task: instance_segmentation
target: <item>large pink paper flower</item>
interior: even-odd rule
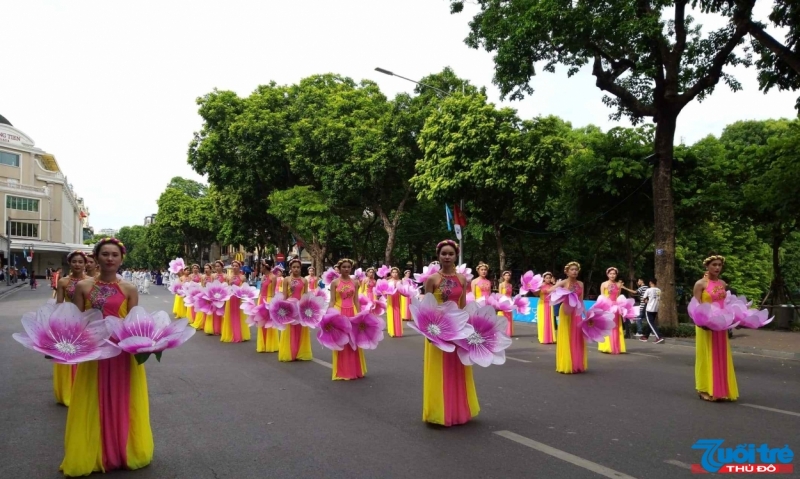
[[[188,327],[188,320],[184,318],[176,321],[171,321],[169,315],[162,310],[149,315],[142,306],[134,306],[124,319],[111,316],[105,318],[106,327],[111,334],[110,342],[126,352],[135,356],[139,364],[145,363],[151,353],[156,353],[156,358],[159,362],[163,350],[176,348],[184,343],[196,333],[196,329]]]
[[[298,317],[299,324],[312,328],[316,328],[319,323],[322,319],[327,309],[324,299],[318,297],[312,293],[305,293],[300,299],[297,304],[299,314]]]
[[[470,290],[466,295],[465,302],[468,304],[476,301],[474,293]],[[484,298],[481,298],[482,302],[480,303],[485,304],[485,302]]]
[[[359,348],[369,350],[377,348],[379,342],[384,339],[383,329],[387,326],[384,321],[368,311],[361,311],[355,317],[351,318],[350,345],[352,349]]]
[[[415,296],[417,293],[417,287],[412,280],[408,279],[404,279],[395,285],[398,293],[407,298]]]
[[[616,312],[622,317],[626,319],[631,319],[636,318],[639,314],[638,307],[634,306],[635,300],[631,298],[627,298],[623,295],[619,295],[615,302]]]
[[[178,274],[185,269],[185,261],[181,258],[177,258],[169,262],[169,271],[174,274]]]
[[[497,293],[493,293],[485,298],[484,303],[489,306],[492,306],[495,310],[503,312],[510,312],[514,310],[515,305],[511,298]],[[476,303],[481,304],[481,302],[479,301]]]
[[[269,310],[269,306],[265,301],[259,304],[249,303],[243,303],[242,308],[247,316],[246,317],[247,324],[251,326],[255,326],[259,328],[274,328],[282,331],[287,326],[272,321]]]
[[[456,268],[456,273],[463,275],[468,283],[473,279],[472,269],[467,267],[466,263],[459,265]]]
[[[541,275],[534,275],[533,271],[528,271],[524,273],[521,279],[520,294],[524,295],[528,293],[534,293],[538,292],[541,288],[542,283],[543,279]]]
[[[386,297],[395,294],[397,291],[395,283],[384,279],[379,279],[376,283],[374,290],[374,294]]]
[[[518,314],[522,315],[526,315],[530,314],[530,303],[527,298],[523,297],[521,294],[517,294],[512,300],[515,309]]]
[[[299,312],[297,308],[297,301],[293,301],[285,299],[283,293],[277,293],[270,302],[269,309],[270,316],[275,323],[277,328],[283,330],[288,325],[293,324],[297,324],[299,320]]]
[[[60,304],[47,304],[41,307],[34,313],[26,313],[21,320],[25,333],[15,333],[11,336],[25,347],[43,354],[54,362],[62,364],[77,364],[81,362],[110,358],[119,355],[121,350],[106,342],[109,334],[102,319],[102,313],[94,308],[82,313],[73,303],[62,303]]]
[[[419,332],[438,348],[446,352],[453,352],[456,346],[453,341],[469,337],[474,331],[473,327],[468,323],[469,315],[464,311],[458,308],[457,304],[451,301],[438,305],[436,298],[431,294],[425,294],[421,299],[413,298],[410,307],[413,320],[409,327]]]
[[[507,323],[504,317],[498,317],[493,307],[487,305],[482,307],[476,302],[466,306],[464,311],[468,314],[468,324],[472,326],[473,332],[465,338],[452,341],[459,347],[457,351],[462,364],[467,365],[476,364],[483,367],[487,367],[492,364],[505,364],[505,351],[513,342],[505,333]]]
[[[169,288],[168,288],[171,293],[176,295],[183,296],[184,294],[184,290],[183,283],[180,283],[182,282],[176,280],[170,284]]]
[[[610,335],[615,325],[614,320],[614,313],[602,306],[597,306],[597,303],[586,312],[586,317],[581,323],[582,332],[589,340],[597,342],[602,342],[606,336]]]
[[[608,297],[604,295],[600,295],[597,299],[595,303],[592,307],[603,311],[612,313],[613,314],[617,314],[617,304]]]
[[[689,304],[688,309],[689,316],[697,326],[703,327],[715,331],[723,331],[734,327],[738,325],[734,313],[726,310],[714,303],[700,303],[696,298],[692,298]]]
[[[748,309],[746,314],[740,322],[739,326],[752,329],[757,329],[770,323],[775,317],[768,317],[769,313],[766,309],[759,310],[755,309]]]
[[[328,297],[328,293],[325,288],[316,288],[310,292],[312,294],[317,297],[322,298],[324,302],[325,300],[327,303]]]
[[[360,295],[358,299],[361,311],[368,311],[373,314],[377,316],[381,316],[386,312],[387,306],[387,302],[386,298],[382,297],[376,297],[375,300],[370,300],[366,295]]]
[[[391,273],[391,269],[390,267],[386,265],[382,265],[381,267],[377,269],[376,274],[377,278],[384,278],[390,274]]]
[[[576,311],[583,312],[583,304],[577,293],[562,287],[557,287],[550,294],[550,300],[553,305],[563,303],[562,307],[568,312]]]
[[[438,273],[440,269],[440,264],[431,263],[430,265],[423,267],[423,273],[414,273],[414,279],[416,283],[420,284],[424,284],[427,279],[434,274]]]
[[[231,288],[226,284],[218,281],[214,281],[210,283],[207,283],[203,297],[209,304],[211,311],[205,311],[208,314],[224,315],[225,303],[229,300],[232,295]]]
[[[185,283],[184,292],[185,292],[184,301],[185,306],[194,308],[197,299],[201,298],[204,293],[204,289],[197,283],[189,282],[191,283]]]
[[[259,290],[256,288],[246,283],[244,283],[238,286],[233,284],[230,288],[231,288],[232,295],[237,297],[243,302],[255,302],[259,294]]]
[[[317,338],[321,345],[326,348],[337,351],[341,351],[350,341],[351,323],[350,319],[341,314],[336,308],[329,308],[318,325]]]
[[[359,283],[365,279],[366,279],[366,274],[363,270],[362,268],[357,268],[354,273],[353,275],[354,277]]]
[[[339,278],[341,275],[332,268],[328,268],[323,274],[322,277],[323,282],[328,288],[334,280]]]

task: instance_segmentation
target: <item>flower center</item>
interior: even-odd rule
[[[284,309],[279,309],[278,314],[279,312],[279,316],[284,317],[288,314],[288,313],[289,312]]]
[[[60,352],[70,354],[74,354],[78,351],[74,344],[64,341],[62,341],[55,344],[55,348]]]
[[[587,320],[589,327],[593,327],[593,320],[591,319],[589,319]]]
[[[441,332],[441,328],[437,325],[431,324],[427,326],[427,332],[434,336],[438,336]]]
[[[475,332],[476,333],[473,333],[467,338],[468,344],[473,345],[477,345],[481,344],[485,342],[485,338],[482,337],[479,333]]]
[[[304,310],[304,313],[307,318],[311,318],[313,315],[313,310],[310,308],[308,308]]]

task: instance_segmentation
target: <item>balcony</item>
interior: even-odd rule
[[[11,182],[6,180],[0,179],[0,188],[14,190],[22,192],[34,193],[40,196],[47,196],[49,192],[47,187],[43,187],[24,185],[20,184],[16,182]]]

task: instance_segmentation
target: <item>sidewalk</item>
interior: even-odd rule
[[[762,329],[743,329],[734,330],[733,337],[730,341],[732,351],[756,354],[765,356],[788,359],[800,359],[800,332],[770,330]],[[667,338],[668,342],[695,344],[694,338]]]
[[[26,281],[19,281],[15,284],[7,285],[4,280],[0,285],[0,299],[18,288],[22,287],[26,287],[30,288],[30,284]]]

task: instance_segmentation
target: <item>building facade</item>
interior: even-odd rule
[[[0,256],[4,267],[10,263],[19,269],[25,267],[43,276],[46,268],[66,267],[66,253],[77,249],[90,252],[90,247],[83,245],[84,231],[88,226],[89,212],[82,199],[76,195],[53,155],[38,148],[32,139],[0,115],[0,214],[2,218],[0,246]]]

